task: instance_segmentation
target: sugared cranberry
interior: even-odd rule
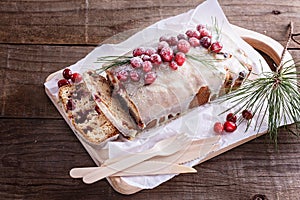
[[[64,78],[66,79],[70,79],[72,75],[72,71],[68,68],[67,68],[63,70],[63,74],[62,72]]]
[[[182,39],[187,40],[187,38],[185,34],[179,34],[178,36],[177,34],[177,39],[180,40]]]
[[[237,129],[237,125],[233,122],[229,121],[226,121],[224,124],[224,130],[227,132],[233,132]]]
[[[141,59],[144,61],[149,61],[150,60],[150,56],[143,54],[142,56],[141,54]]]
[[[210,31],[209,31],[205,28],[204,28],[200,30],[200,38],[207,37],[212,38],[212,35]]]
[[[196,37],[194,38],[200,39],[201,36],[199,31],[196,30],[192,32],[192,36],[190,37]]]
[[[206,28],[206,26],[202,24],[198,24],[196,28],[200,33],[202,29]]]
[[[242,113],[243,118],[247,120],[249,120],[253,118],[253,116],[251,112],[247,110],[243,110]]]
[[[177,47],[178,51],[185,53],[189,53],[188,52],[190,49],[190,45],[188,41],[182,39],[178,41]]]
[[[169,39],[165,36],[161,36],[159,39],[160,43],[162,41],[167,41]]]
[[[224,127],[222,123],[220,122],[216,122],[214,125],[214,132],[218,134],[222,134],[223,130],[224,132]]]
[[[178,65],[177,64],[175,61],[171,61],[170,63],[169,61],[169,65],[171,69],[176,70],[178,69]]]
[[[82,77],[81,74],[77,73],[73,73],[71,77],[72,82],[74,83],[78,83],[82,81]]]
[[[68,80],[64,79],[62,79],[57,82],[59,88],[65,85],[69,85],[70,84]]]
[[[130,77],[132,81],[137,82],[140,80],[140,76],[137,71],[133,70],[134,71],[130,71]]]
[[[230,121],[236,123],[237,119],[236,115],[233,114],[235,113],[229,113],[226,118],[226,121]]]
[[[139,57],[134,57],[130,59],[130,63],[133,68],[140,68],[142,66],[143,60]]]
[[[67,102],[66,106],[67,110],[74,110],[75,108],[75,104],[72,99],[69,99]]]
[[[145,53],[145,49],[143,47],[139,47],[133,50],[133,55],[134,57],[139,56],[140,56]]]
[[[149,56],[151,56],[151,55],[156,53],[156,50],[153,48],[148,48],[145,50],[145,54]]]
[[[128,72],[126,70],[122,70],[118,72],[117,72],[116,76],[118,80],[122,81],[126,81],[128,78]]]
[[[158,54],[161,50],[162,49],[165,47],[169,47],[169,45],[166,41],[162,41],[158,43],[158,46],[157,48]]]
[[[142,65],[143,70],[144,72],[148,72],[151,71],[153,67],[151,62],[149,61],[145,61]]]
[[[174,59],[178,66],[182,66],[184,63],[186,59],[186,58],[185,54],[181,52],[177,52],[175,56],[175,59]]]
[[[161,59],[160,55],[156,54],[152,54],[150,57],[150,61],[154,64],[156,65],[160,65],[162,63],[162,59]]]
[[[195,47],[200,46],[200,42],[199,39],[195,38],[196,37],[191,37],[190,39],[189,37],[189,42],[192,47]]]
[[[201,46],[203,46],[203,47],[208,49],[210,47],[211,43],[211,38],[210,38],[206,36],[200,39],[200,41]]]
[[[165,47],[161,49],[160,54],[161,57],[163,61],[168,62],[172,61],[174,54],[173,56],[173,52],[172,48],[169,47]]]
[[[194,37],[198,39],[200,39],[200,32],[196,30],[188,30],[187,32],[186,30],[186,34],[189,38]]]
[[[171,36],[167,41],[170,46],[174,46],[177,45],[178,41],[177,37],[173,36]]]
[[[153,83],[156,79],[156,77],[157,77],[155,72],[151,71],[152,72],[147,72],[144,77],[144,79],[145,85],[149,85]]]
[[[217,41],[217,42],[212,43],[210,47],[210,50],[215,53],[218,53],[222,50],[223,46],[220,42]]]

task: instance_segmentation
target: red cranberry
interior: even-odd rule
[[[140,68],[142,66],[143,60],[139,57],[134,57],[130,59],[130,63],[133,68]]]
[[[149,61],[150,60],[150,56],[143,54],[142,56],[141,54],[141,59],[144,61]]]
[[[192,47],[196,47],[201,45],[200,44],[199,39],[195,38],[196,37],[191,37],[190,39],[189,37],[189,42]]]
[[[201,31],[201,30],[206,28],[206,26],[202,24],[198,24],[196,28],[200,33]]]
[[[211,38],[210,38],[206,36],[200,39],[200,41],[201,46],[203,46],[203,47],[208,49],[210,47],[211,43]]]
[[[176,62],[175,61],[171,61],[169,64],[170,68],[174,69],[172,70],[177,70],[178,68],[178,66]]]
[[[67,102],[66,106],[67,110],[74,110],[75,108],[75,104],[72,99],[69,99]]]
[[[128,78],[128,72],[126,70],[122,70],[118,72],[116,76],[118,79],[118,80],[122,81],[126,81]]]
[[[200,39],[200,35],[201,36],[199,31],[195,30],[194,32],[193,30],[192,37],[198,38],[196,39]]]
[[[151,62],[149,61],[145,61],[142,65],[143,70],[144,72],[148,72],[151,71],[153,67]]]
[[[243,110],[242,113],[243,118],[247,120],[249,120],[253,118],[253,116],[251,112],[247,110]]]
[[[186,59],[186,58],[185,54],[181,52],[177,52],[175,56],[175,59],[174,59],[178,66],[182,66],[184,63]]]
[[[165,47],[169,47],[169,45],[166,41],[162,41],[158,43],[158,47],[157,48],[158,50],[156,51],[160,52],[162,48],[163,49]]]
[[[160,65],[162,63],[162,59],[161,59],[160,55],[156,54],[152,54],[150,57],[150,61],[154,64],[156,65]]]
[[[82,81],[82,77],[81,74],[77,73],[73,73],[71,77],[72,82],[74,83],[78,83]]]
[[[174,46],[177,45],[178,41],[177,37],[173,36],[171,36],[167,41],[170,46]]]
[[[145,50],[145,54],[149,56],[151,56],[151,55],[156,53],[156,50],[153,48],[149,48]]]
[[[188,41],[182,39],[178,41],[177,47],[178,51],[185,53],[189,53],[188,52],[190,49],[190,45]]]
[[[139,56],[140,56],[145,53],[145,51],[143,47],[139,47],[133,50],[133,55],[134,57]]]
[[[237,129],[237,125],[233,122],[229,121],[226,121],[224,124],[224,130],[227,132],[233,132]]]
[[[212,36],[210,32],[205,28],[204,28],[200,30],[200,38],[202,38],[206,36],[207,37],[212,38]]]
[[[230,121],[236,123],[237,119],[236,115],[233,114],[235,113],[229,113],[226,118],[226,121]]]
[[[137,82],[140,80],[140,76],[137,71],[134,70],[130,72],[130,77],[132,81]]]
[[[177,39],[180,40],[182,39],[187,40],[187,38],[185,34],[179,34],[178,36],[177,34]]]
[[[165,47],[161,49],[160,54],[163,61],[168,62],[172,61],[174,54],[173,56],[173,52],[172,48],[168,47]]]
[[[196,30],[190,30],[186,31],[186,34],[189,38],[194,37],[200,39],[200,32]]]
[[[70,84],[68,80],[64,79],[62,79],[57,82],[59,88],[65,85],[69,85]]]
[[[66,79],[70,79],[72,75],[72,71],[68,68],[67,68],[63,70],[63,74],[62,72],[64,78]]]
[[[159,39],[160,43],[162,41],[167,41],[169,39],[165,36],[161,36]]]
[[[220,122],[216,122],[214,125],[214,132],[218,134],[222,134],[223,130],[224,132],[224,127],[222,123]]]
[[[153,83],[156,79],[157,75],[156,77],[156,73],[151,71],[152,72],[147,72],[144,77],[145,85],[149,85]]]
[[[210,50],[215,53],[218,53],[222,50],[223,46],[220,42],[217,41],[217,42],[212,43],[210,47]]]

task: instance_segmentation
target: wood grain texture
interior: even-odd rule
[[[74,136],[72,132],[63,120],[42,119],[38,120],[32,119],[0,119],[0,150],[1,154],[0,193],[1,199],[63,199],[67,198],[84,199],[123,199],[127,197],[113,191],[106,181],[100,181],[92,185],[84,185],[81,180],[70,179],[68,172],[73,166],[92,166],[93,162]],[[268,140],[263,136],[195,167],[199,173],[193,175],[189,174],[181,175],[152,190],[146,190],[127,198],[134,199],[148,198],[155,199],[187,199],[248,199],[256,193],[266,194],[270,199],[299,199],[300,187],[300,152],[299,141],[281,129],[279,143],[279,149],[277,153],[272,145],[268,145]]]
[[[5,0],[0,2],[0,42],[5,43],[63,44],[98,44],[104,40],[120,32],[131,29],[142,28],[162,19],[176,15],[189,10],[200,4],[204,0],[182,1],[177,0],[173,1],[169,0],[164,1],[158,0],[142,0],[138,1],[132,0],[118,0],[108,1],[86,0],[56,1],[58,0],[28,1],[15,1]],[[291,0],[286,1],[274,0],[270,1],[224,0],[219,0],[221,5],[230,22],[239,26],[259,32],[275,38],[280,41],[284,41],[285,28],[291,19],[296,22],[300,19],[299,13],[300,5],[300,0],[293,1]],[[279,11],[281,14],[274,14],[273,11]],[[297,28],[300,28],[300,24],[296,24]]]
[[[1,0],[0,5],[0,121],[0,199],[164,199],[250,199],[256,194],[264,194],[270,199],[300,199],[300,150],[299,139],[288,134],[286,130],[280,129],[279,148],[278,153],[264,136],[231,150],[196,167],[199,173],[180,175],[152,190],[145,190],[131,196],[120,195],[112,189],[107,181],[100,181],[92,185],[86,185],[69,177],[68,172],[72,167],[90,166],[94,164],[63,119],[58,113],[44,92],[43,82],[48,75],[81,59],[97,45],[113,35],[128,30],[145,27],[159,20],[182,13],[196,6],[204,0],[183,1],[175,0],[111,0],[30,0]],[[300,0],[281,1],[277,0],[266,1],[254,0],[220,0],[219,2],[230,22],[236,25],[265,34],[284,44],[287,36],[286,28],[290,20],[295,21],[295,31],[300,33]],[[300,51],[290,51],[295,60],[300,60]],[[290,47],[297,47],[294,43]]]

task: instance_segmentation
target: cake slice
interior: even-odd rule
[[[139,129],[132,117],[130,115],[127,105],[124,104],[119,96],[113,93],[111,86],[107,80],[102,76],[98,74],[94,71],[88,71],[83,74],[83,78],[88,88],[92,95],[93,99],[101,111],[122,134],[127,137],[132,138],[138,133]]]
[[[92,98],[91,94],[87,88],[85,83],[81,82],[82,83],[71,85],[65,85],[59,89],[59,98],[63,108],[71,122],[78,134],[82,136],[86,140],[90,142],[95,144],[99,144],[102,142],[119,134],[118,130],[117,130],[101,111],[97,105]]]

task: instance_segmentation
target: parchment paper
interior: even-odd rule
[[[196,8],[180,15],[163,20],[156,23],[139,32],[120,44],[105,44],[96,48],[83,59],[69,67],[72,71],[83,72],[89,69],[96,69],[101,66],[95,63],[98,57],[107,56],[117,56],[122,55],[132,50],[137,47],[142,46],[146,43],[150,43],[157,40],[161,35],[165,35],[169,33],[174,35],[174,32],[183,33],[188,29],[195,28],[197,24],[203,24],[212,25],[212,18],[216,18],[218,22],[222,27],[222,31],[227,33],[239,47],[245,51],[255,64],[253,71],[258,75],[262,68],[268,71],[269,67],[261,56],[251,47],[246,43],[235,33],[231,27],[217,1],[218,0],[207,0]],[[98,166],[106,157],[112,158],[119,155],[123,155],[140,151],[150,148],[158,141],[176,134],[183,132],[187,133],[191,138],[204,138],[214,136],[215,134],[212,129],[215,121],[224,121],[226,115],[218,115],[229,107],[229,103],[219,103],[212,102],[198,108],[164,126],[139,134],[137,138],[132,141],[109,141],[100,148],[96,148],[90,145],[83,140],[79,138],[84,146]],[[144,189],[151,189],[170,179],[176,175],[145,176],[121,177],[128,184]],[[252,126],[245,133],[246,124],[242,123],[235,132],[223,135],[220,142],[220,149],[256,134],[257,133]],[[57,95],[58,90],[57,85],[57,81],[63,77],[59,74],[45,84],[45,86],[53,95]],[[198,163],[202,158],[196,160],[186,165],[192,166]],[[264,122],[260,131],[261,133],[268,128]],[[254,119],[252,124],[256,123]]]

